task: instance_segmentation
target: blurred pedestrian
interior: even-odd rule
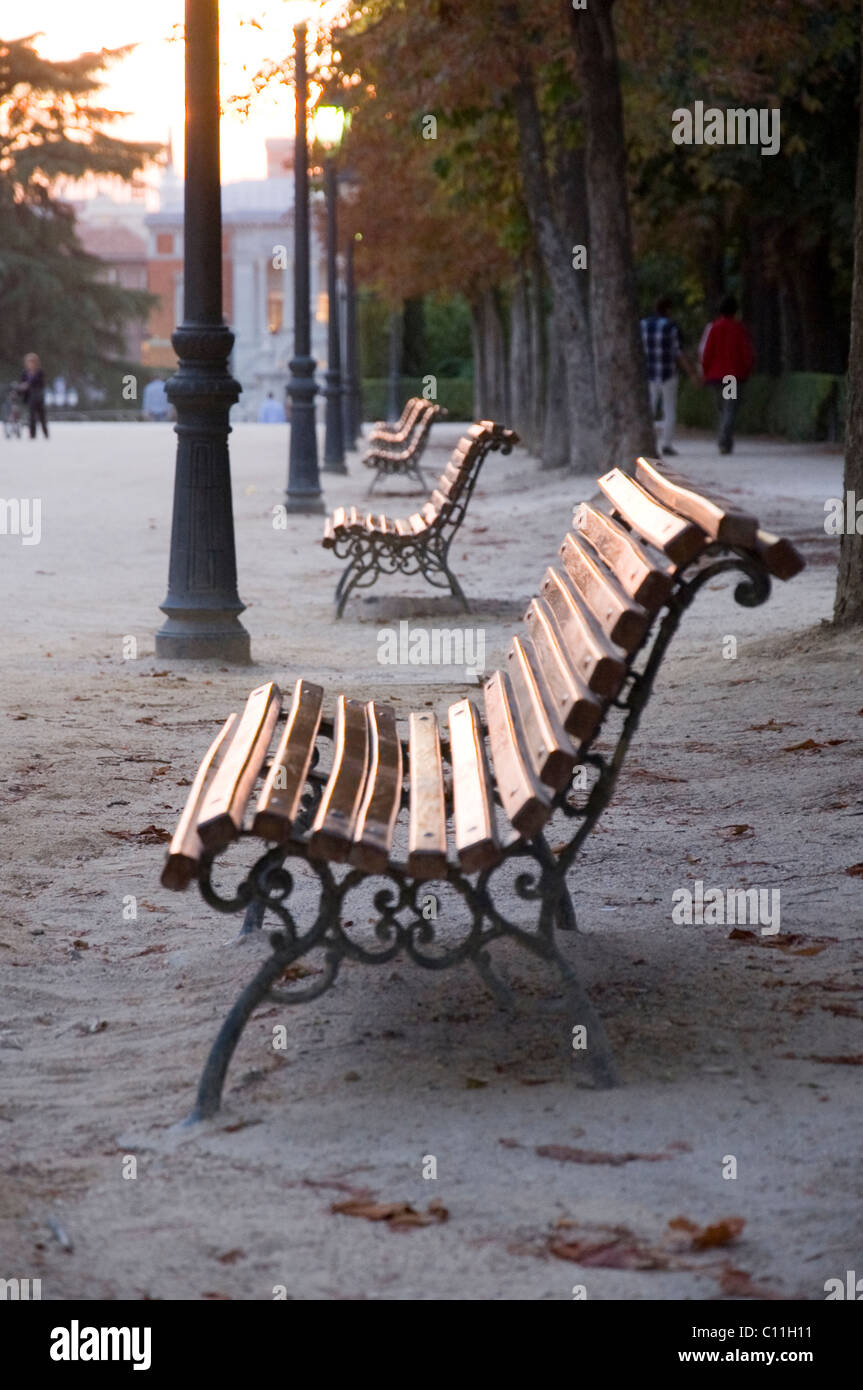
[[[258,423],[285,423],[286,415],[284,407],[274,397],[272,392],[268,392],[266,398],[260,405],[257,416]]]
[[[31,439],[36,439],[37,425],[41,424],[44,436],[49,438],[45,409],[45,377],[38,355],[32,352],[25,355],[23,362],[23,370],[16,389],[28,408],[29,418],[29,430]]]
[[[727,295],[720,304],[718,317],[707,326],[700,347],[700,357],[703,380],[716,392],[718,407],[718,440],[719,452],[724,455],[731,454],[734,446],[733,432],[741,396],[741,389],[752,373],[755,357],[753,344],[748,329],[737,317],[738,305],[734,295]]]
[[[150,380],[143,389],[142,400],[143,412],[146,418],[162,422],[168,418],[170,407],[164,379],[158,376]]]
[[[673,437],[676,424],[678,381],[678,368],[682,367],[693,379],[698,380],[696,370],[683,351],[683,339],[678,325],[669,316],[672,305],[671,297],[664,295],[657,299],[653,314],[641,319],[642,341],[646,358],[651,411],[654,420],[660,401],[662,405],[661,449],[664,455],[674,456],[678,452],[673,446]]]

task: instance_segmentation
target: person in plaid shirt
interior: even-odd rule
[[[672,443],[676,420],[678,377],[678,367],[682,367],[694,379],[698,379],[695,369],[684,354],[682,338],[678,325],[668,316],[671,308],[671,299],[663,295],[656,301],[654,314],[641,319],[641,331],[646,360],[651,409],[654,419],[660,400],[662,404],[661,446],[663,455],[675,455],[677,452]]]

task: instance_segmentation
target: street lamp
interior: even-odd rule
[[[348,239],[345,262],[345,355],[343,401],[343,426],[346,445],[350,449],[356,448],[357,439],[361,429],[357,313],[357,300],[354,265],[355,244],[362,236],[357,233]]]
[[[319,478],[315,407],[315,363],[311,353],[308,165],[306,105],[308,94],[306,59],[306,24],[302,22],[294,25],[296,113],[294,176],[294,355],[289,363],[290,373],[288,388],[291,405],[289,471],[285,510],[295,513],[319,514],[325,511]]]
[[[338,186],[335,158],[345,127],[345,113],[343,107],[324,105],[317,108],[314,119],[315,136],[325,151],[324,165],[327,220],[328,352],[325,393],[326,399],[326,424],[323,471],[346,475],[342,411],[342,392],[337,260],[338,246],[337,212]]]
[[[171,337],[180,365],[165,387],[177,414],[177,445],[168,591],[161,610],[167,617],[154,642],[159,658],[212,658],[242,663],[251,662],[249,635],[238,619],[245,606],[238,597],[228,441],[230,409],[242,390],[227,369],[234,338],[222,314],[222,243],[219,132],[219,57],[218,4],[210,0],[185,0],[185,71],[186,105],[184,239],[184,320]]]

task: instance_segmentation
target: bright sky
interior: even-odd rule
[[[36,42],[40,52],[54,60],[93,50],[138,44],[133,54],[110,69],[107,86],[101,98],[106,107],[131,113],[127,119],[111,128],[114,133],[133,139],[164,141],[172,134],[176,171],[182,176],[184,109],[184,46],[181,40],[184,15],[184,0],[147,0],[132,5],[119,0],[29,0],[27,6],[18,10],[14,26],[4,19],[5,34],[13,38],[41,31],[45,37]],[[312,27],[317,13],[329,14],[342,8],[335,0],[220,0],[222,104],[231,96],[247,92],[251,77],[269,60],[280,61],[293,47],[292,25],[305,18]],[[222,121],[222,179],[263,178],[266,172],[265,138],[292,135],[294,122],[294,90],[278,83],[256,98],[246,120],[228,106]]]

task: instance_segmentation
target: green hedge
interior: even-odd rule
[[[473,378],[451,378],[437,377],[437,402],[446,409],[453,421],[473,420]],[[374,421],[386,419],[387,410],[388,382],[386,378],[367,378],[362,381],[363,420]],[[424,395],[424,382],[422,378],[401,377],[398,401],[398,412],[410,397]]]
[[[797,441],[834,440],[840,438],[844,421],[845,389],[844,378],[824,373],[788,373],[777,377],[754,375],[742,388],[737,427],[740,434],[775,434]],[[690,427],[713,430],[716,424],[716,402],[714,388],[698,387],[686,377],[681,383],[678,411],[680,423]]]

